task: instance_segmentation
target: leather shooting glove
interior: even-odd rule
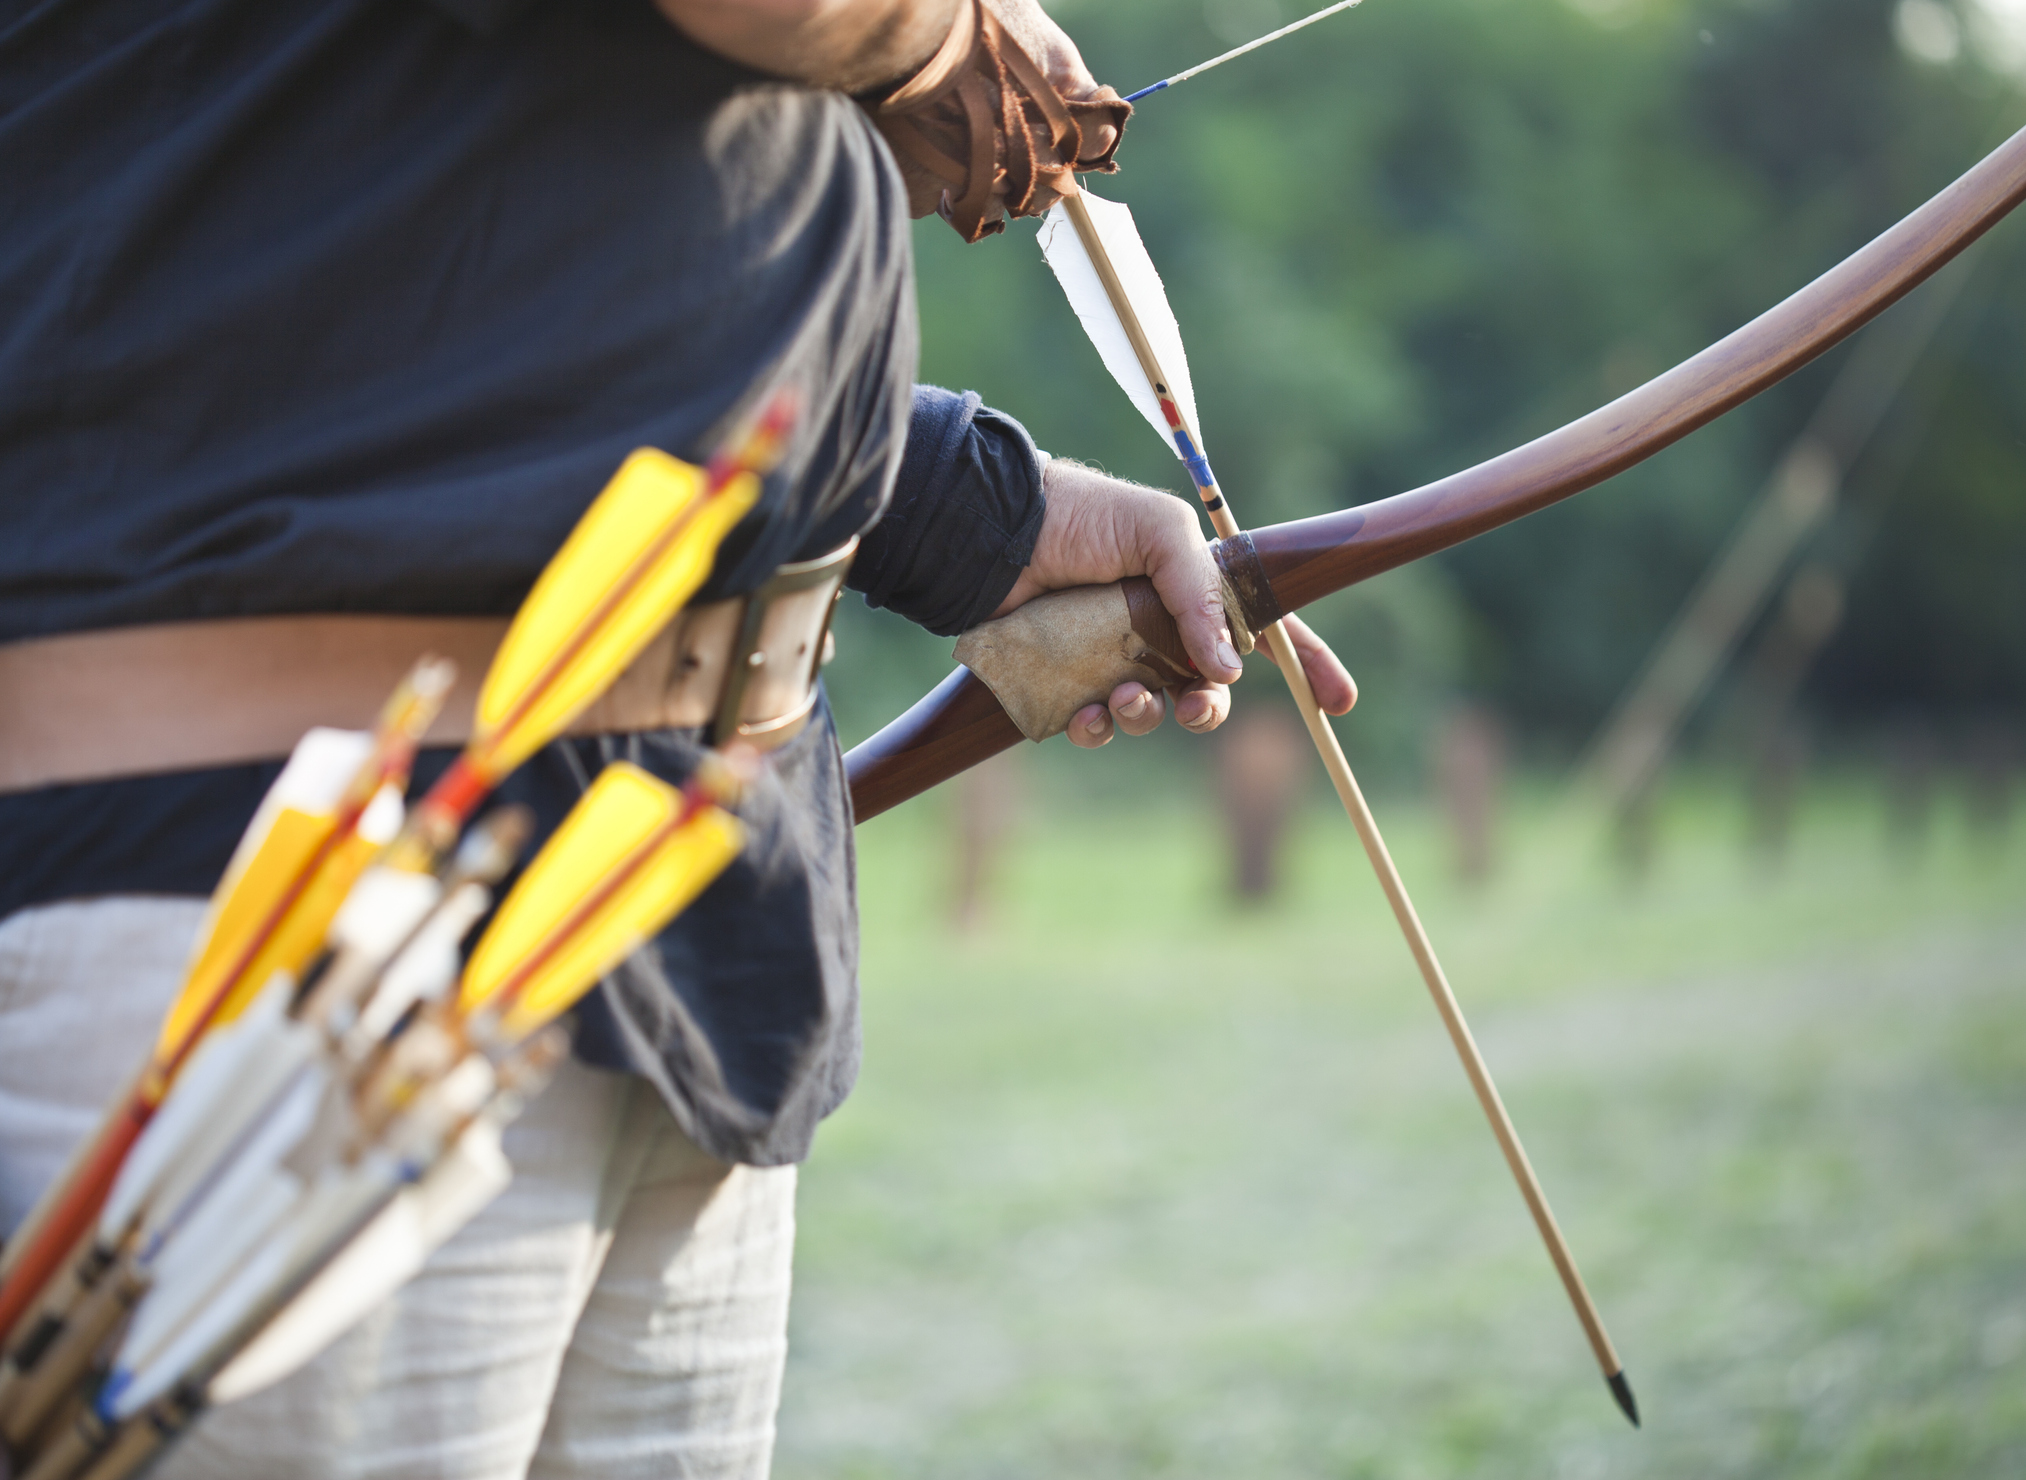
[[[1081,101],[1066,99],[983,0],[966,0],[947,39],[921,70],[879,97],[860,98],[903,167],[913,216],[936,210],[971,244],[1004,229],[1005,216],[1037,216],[1073,188],[1073,173],[1115,173],[1114,157],[1133,108],[1107,85]],[[1098,148],[1108,125],[1111,138]]]

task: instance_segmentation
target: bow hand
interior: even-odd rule
[[[1111,477],[1067,459],[1051,459],[1043,475],[1047,509],[1032,560],[993,616],[1003,616],[1044,592],[1145,575],[1174,621],[1198,678],[1164,693],[1131,680],[1117,685],[1103,704],[1088,704],[1071,717],[1067,732],[1073,743],[1088,748],[1108,743],[1115,731],[1142,736],[1160,725],[1171,700],[1179,723],[1200,734],[1220,725],[1231,710],[1229,684],[1241,676],[1240,656],[1224,609],[1220,578],[1189,507],[1171,495]],[[1319,697],[1332,713],[1343,713],[1355,699],[1355,688],[1342,664],[1305,625],[1288,624]]]

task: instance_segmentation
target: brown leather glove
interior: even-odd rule
[[[1004,229],[1004,215],[1037,216],[1074,188],[1074,172],[1114,173],[1114,157],[1133,107],[1107,86],[1086,100],[1066,100],[981,0],[966,0],[945,43],[920,71],[877,99],[861,99],[903,167],[915,216],[936,210],[970,243]],[[1085,139],[1099,137],[1105,124],[1113,130],[1108,147],[1085,156]]]

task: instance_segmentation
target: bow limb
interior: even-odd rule
[[[1327,594],[1463,541],[1582,491],[1640,462],[1779,380],[1845,338],[1924,280],[2026,199],[2026,130],[2022,130],[1919,209],[1800,291],[1721,341],[1628,395],[1542,438],[1432,484],[1357,508],[1239,534],[1216,545],[1241,620],[1254,631]],[[858,818],[864,821],[1012,745],[1022,733],[976,679],[956,676],[846,758]]]
[[[1637,464],[1767,388],[1844,339],[1929,277],[2026,199],[2026,129],[2022,129],[1927,203],[1802,289],[1714,345],[1621,398],[1530,443],[1423,487],[1360,507],[1252,532],[1250,552],[1225,546],[1222,559],[1244,572],[1263,617],[1298,609],[1321,596],[1449,547],[1584,490]]]

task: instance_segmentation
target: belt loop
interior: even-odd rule
[[[716,716],[709,730],[708,741],[713,746],[720,745],[736,731],[745,694],[753,672],[765,663],[765,655],[758,648],[767,609],[774,596],[778,574],[744,599],[738,635],[728,662]]]
[[[738,635],[727,668],[721,698],[707,737],[710,744],[719,746],[736,735],[756,737],[772,734],[798,723],[815,705],[815,687],[836,602],[859,542],[856,536],[841,547],[815,559],[785,564],[744,600]],[[760,645],[769,608],[779,598],[826,585],[834,591],[818,633],[811,644],[807,671],[802,676],[806,692],[804,702],[789,714],[755,725],[741,724],[740,713],[750,680],[766,660]]]

